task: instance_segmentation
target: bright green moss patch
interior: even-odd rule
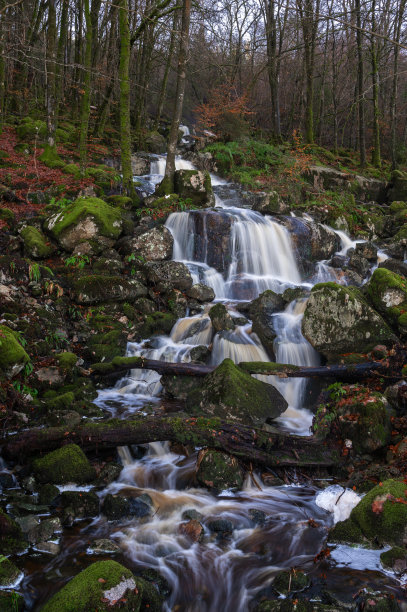
[[[47,219],[45,223],[46,229],[52,233],[55,237],[59,237],[63,233],[70,228],[76,225],[81,221],[88,217],[92,218],[97,226],[100,234],[117,240],[121,232],[121,212],[100,199],[95,197],[83,197],[78,199],[60,212]]]
[[[299,369],[299,366],[292,365],[286,364],[281,364],[273,362],[239,362],[239,367],[248,373],[253,374],[271,374],[281,372],[288,372],[286,371],[294,372]]]
[[[15,214],[8,208],[0,208],[0,220],[6,221],[8,224],[12,223],[15,219]]]
[[[0,373],[18,373],[29,360],[29,356],[21,345],[18,340],[18,335],[5,325],[0,325]]]
[[[69,581],[61,590],[48,601],[42,609],[42,612],[91,612],[95,611],[102,612],[109,612],[116,609],[129,610],[136,612],[140,610],[143,593],[144,581],[140,578],[135,579],[131,571],[115,561],[100,561],[91,565]],[[127,600],[123,609],[122,599]]]
[[[401,276],[385,268],[377,268],[374,272],[367,286],[368,295],[375,308],[383,315],[385,319],[401,333],[403,333],[407,323],[407,280]]]
[[[380,559],[383,566],[392,570],[399,560],[402,564],[407,562],[407,549],[403,547],[396,546],[384,552],[380,555]]]
[[[9,559],[5,559],[0,556],[0,587],[4,588],[13,586],[21,575],[21,572],[18,567],[13,564]]]
[[[51,399],[47,403],[47,408],[50,410],[63,410],[72,409],[75,399],[74,393],[68,392],[57,396]]]
[[[24,538],[22,531],[19,525],[0,508],[0,550],[2,555],[8,555],[21,552],[27,548],[27,543]]]
[[[45,121],[39,120],[34,120],[30,117],[25,117],[17,127],[16,132],[18,136],[21,140],[32,140],[36,137],[43,139],[45,138],[47,133],[47,129]]]
[[[28,256],[37,259],[43,259],[48,257],[53,253],[53,248],[48,244],[44,235],[36,228],[31,226],[25,226],[22,230],[20,234],[24,242],[24,248]]]
[[[67,174],[69,174],[73,176],[78,179],[81,177],[81,174],[79,166],[73,163],[72,164],[68,164],[63,166],[62,170]]]
[[[95,476],[95,472],[81,448],[74,444],[70,444],[54,451],[33,462],[34,471],[39,481],[46,483],[62,484],[72,482],[79,483],[85,483],[91,481]]]
[[[78,358],[74,353],[70,352],[63,352],[56,355],[56,359],[59,367],[63,370],[67,372],[71,373],[77,362]]]

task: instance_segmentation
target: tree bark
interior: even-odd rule
[[[83,66],[83,83],[82,81],[83,90],[81,102],[80,125],[80,133],[79,148],[81,172],[84,173],[87,156],[87,143],[89,123],[90,107],[91,70],[92,50],[92,26],[89,0],[84,0],[84,9],[86,29],[85,42],[86,40],[85,54]]]
[[[178,27],[179,17],[179,13],[176,9],[174,12],[172,28],[171,32],[169,49],[164,71],[163,79],[161,85],[160,93],[156,117],[154,125],[154,129],[157,130],[158,129],[163,110],[166,97],[167,85],[172,61],[175,47],[176,33]]]
[[[359,121],[358,123],[359,143],[360,165],[363,169],[366,165],[366,156],[365,133],[365,120],[364,97],[364,72],[362,40],[363,39],[361,27],[361,11],[360,0],[355,0],[356,26],[357,55],[358,57],[357,83],[358,99],[358,117]]]
[[[392,364],[387,361],[379,361],[354,364],[335,364],[326,366],[304,367],[287,364],[281,364],[270,362],[243,362],[238,365],[249,374],[273,375],[285,378],[311,378],[315,377],[320,378],[332,377],[343,380],[356,380],[377,375],[379,373],[398,380],[401,376],[401,367],[399,363]],[[204,377],[215,370],[217,366],[212,366],[187,363],[176,363],[147,359],[140,357],[131,357],[127,358],[117,358],[109,363],[93,364],[91,374],[95,376],[108,376],[123,374],[131,369],[146,369],[153,370],[163,375]]]
[[[16,435],[9,436],[2,446],[2,456],[18,458],[40,452],[48,452],[66,444],[76,443],[85,450],[91,451],[108,449],[131,444],[141,444],[163,440],[198,446],[206,446],[230,453],[244,461],[271,467],[309,466],[322,467],[338,464],[337,452],[312,437],[296,436],[271,428],[267,431],[221,421],[215,418],[193,417],[185,418],[176,415],[165,417],[156,415],[132,420],[113,420],[102,423],[87,423],[70,429],[65,427],[38,428],[20,432]]]
[[[373,96],[372,100],[373,104],[373,139],[372,160],[372,164],[377,167],[380,167],[381,163],[380,138],[379,113],[379,83],[378,60],[378,56],[377,43],[375,38],[376,26],[376,14],[375,16],[376,7],[375,0],[372,5],[372,31],[370,52],[371,56],[372,80],[372,92]]]
[[[397,169],[396,148],[396,118],[397,108],[398,86],[399,74],[398,76],[399,46],[400,36],[406,4],[406,0],[400,0],[394,26],[394,39],[395,43],[394,47],[393,70],[393,77],[391,98],[390,105],[391,127],[391,154],[392,170]]]
[[[46,55],[47,59],[46,64],[46,101],[47,123],[47,144],[50,153],[55,153],[56,149],[56,142],[55,138],[56,130],[56,111],[55,107],[56,67],[56,13],[55,0],[48,0],[48,13],[47,28],[46,45],[47,43]]]
[[[175,156],[178,137],[179,127],[182,115],[186,78],[186,72],[187,58],[189,46],[189,28],[190,22],[191,0],[184,0],[182,9],[181,36],[178,59],[178,68],[176,92],[173,115],[169,137],[167,151],[167,156],[164,180],[165,186],[165,190],[173,191],[173,182],[175,170]]]

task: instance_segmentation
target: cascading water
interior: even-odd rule
[[[138,567],[156,568],[171,586],[171,594],[165,602],[165,609],[189,612],[247,612],[256,594],[268,588],[278,570],[303,565],[312,573],[312,560],[320,550],[325,537],[325,523],[332,521],[328,512],[345,519],[359,499],[351,491],[317,499],[314,487],[268,487],[252,474],[239,494],[226,491],[218,497],[203,489],[192,488],[197,456],[183,457],[172,452],[167,442],[150,444],[143,459],[134,460],[128,448],[120,451],[124,467],[119,479],[104,490],[103,494],[150,495],[154,514],[145,522],[132,521],[111,528],[110,536],[118,541],[125,556]],[[224,302],[236,324],[233,330],[215,333],[208,312],[210,304],[199,314],[179,319],[169,335],[128,344],[128,354],[169,361],[191,361],[191,350],[199,346],[209,347],[211,364],[216,365],[228,356],[234,361],[269,361],[269,356],[247,320],[241,320],[239,302],[252,299],[268,288],[281,293],[288,287],[302,286],[307,290],[324,275],[331,280],[335,270],[325,262],[318,262],[312,279],[302,280],[288,230],[274,219],[238,207],[239,199],[233,189],[228,196],[223,181],[218,181],[215,211],[196,211],[173,213],[165,224],[174,236],[173,259],[184,262],[190,269],[194,282],[201,282],[213,288],[217,299]],[[273,325],[276,335],[274,350],[278,362],[309,366],[319,364],[319,356],[301,334],[301,322],[308,298],[300,298],[288,304],[285,311],[273,314]],[[135,411],[145,410],[149,403],[157,402],[161,388],[160,377],[154,372],[133,370],[111,390],[100,393],[99,405],[123,417]],[[278,420],[283,429],[307,435],[313,414],[304,408],[308,387],[304,379],[282,379],[275,377],[262,378],[275,385],[290,406]],[[203,541],[192,541],[179,529],[186,516],[195,516],[203,527]],[[233,530],[222,538],[211,529],[212,519],[230,520]],[[157,183],[165,169],[165,157],[159,157],[151,164],[151,184]],[[347,552],[344,547],[337,554],[337,567],[329,571],[340,578]],[[334,577],[331,581],[331,592],[337,590],[344,601],[352,602],[352,594],[340,588]],[[338,232],[344,254],[354,243],[343,232]],[[101,520],[92,526],[92,530],[105,538],[107,525]],[[354,578],[357,584],[365,585],[362,560]],[[213,230],[222,221],[229,235],[225,239]],[[177,167],[191,168],[190,162],[177,161]],[[357,550],[351,555],[362,559]],[[346,573],[341,580],[346,583]]]

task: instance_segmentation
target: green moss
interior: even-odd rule
[[[39,158],[41,162],[42,162],[49,167],[64,167],[65,163],[61,160],[57,152],[55,144],[53,147],[47,144],[44,147],[43,152]],[[56,161],[58,164],[57,166],[53,165]]]
[[[383,315],[385,319],[401,333],[403,333],[407,322],[407,282],[405,278],[385,268],[377,268],[374,272],[367,286],[367,293],[372,303],[379,312]]]
[[[95,477],[95,472],[81,448],[74,444],[70,444],[45,455],[43,458],[38,459],[33,462],[33,466],[36,476],[40,482],[45,482],[57,484],[62,484],[70,482],[74,482],[78,484],[88,482]]]
[[[94,563],[72,579],[42,607],[42,612],[96,612],[107,612],[117,608],[131,610],[135,612],[139,611],[143,595],[144,581],[140,578],[135,579],[132,572],[119,563],[110,560]],[[105,593],[123,582],[125,580],[129,581],[129,587],[121,592],[119,596],[114,598],[119,600],[123,598],[127,600],[125,609],[119,601],[115,606],[108,600],[106,601]]]
[[[273,588],[281,594],[286,595],[291,592],[296,592],[301,591],[310,586],[311,582],[307,575],[303,571],[294,569],[296,570],[290,570],[284,571],[278,574],[273,582]]]
[[[57,396],[51,399],[47,402],[47,406],[48,410],[64,410],[72,408],[75,401],[75,396],[73,392],[68,392]]]
[[[101,235],[115,239],[118,238],[121,232],[121,212],[100,199],[95,197],[81,197],[57,214],[47,219],[45,223],[46,228],[51,234],[58,238],[62,233],[74,226],[87,217],[92,218],[95,222]]]
[[[72,164],[68,164],[66,165],[62,168],[63,172],[67,174],[72,175],[76,178],[79,179],[81,178],[81,174],[79,166],[73,163]]]
[[[126,208],[127,206],[132,204],[132,198],[128,197],[129,196],[116,195],[112,195],[105,198],[108,203],[114,206],[116,206],[120,208]]]
[[[80,303],[86,304],[108,302],[118,302],[143,296],[147,293],[147,289],[136,280],[128,280],[120,276],[101,275],[93,274],[95,275],[85,276],[74,282],[74,289],[76,296],[76,300]]]
[[[407,549],[402,547],[398,547],[398,546],[384,552],[380,555],[380,559],[383,566],[387,568],[393,569],[394,565],[398,560],[402,560],[405,564],[407,561]]]
[[[140,331],[140,333],[143,338],[147,338],[154,335],[169,334],[177,319],[176,315],[169,313],[155,312],[146,316],[144,323]]]
[[[36,136],[41,140],[45,138],[47,133],[47,129],[45,121],[39,120],[34,120],[29,117],[25,117],[21,122],[16,128],[16,132],[18,136],[21,140],[33,140]]]
[[[365,539],[358,525],[351,520],[347,519],[347,520],[339,522],[329,531],[328,542],[338,543],[357,544],[361,544],[365,542]]]
[[[45,236],[36,228],[31,226],[27,226],[22,229],[20,234],[24,242],[24,248],[28,256],[37,259],[43,259],[48,257],[53,253],[53,248],[48,244],[47,244]]]
[[[299,369],[299,366],[283,364],[272,362],[242,362],[238,364],[241,369],[248,373],[253,374],[272,374],[275,372],[281,372],[288,371],[293,372]]]
[[[8,327],[4,325],[0,325],[0,372],[9,372],[15,365],[19,370],[30,360],[28,355],[19,342],[19,336]]]
[[[187,406],[189,411],[199,414],[205,413],[217,417],[256,425],[261,424],[268,418],[276,418],[286,409],[287,405],[275,388],[252,377],[233,363],[232,359],[225,359],[214,371],[206,376],[201,387],[192,391],[187,398]]]
[[[16,591],[4,591],[0,593],[0,609],[4,612],[22,612],[25,608],[25,603],[24,599],[22,595]]]
[[[75,367],[78,360],[78,357],[74,353],[70,352],[64,352],[56,355],[56,359],[59,367],[65,372],[72,373],[73,368]]]
[[[15,220],[15,213],[10,210],[11,209],[5,208],[0,208],[0,220],[6,221],[8,224],[12,224]]]
[[[404,482],[390,479],[375,487],[369,491],[357,506],[353,509],[349,519],[358,525],[364,536],[372,542],[377,542],[380,544],[387,544],[399,546],[403,546],[407,533],[407,505],[406,486]]]
[[[174,194],[175,189],[174,188],[174,182],[172,178],[168,176],[165,176],[162,181],[158,184],[155,191],[155,195],[160,196],[166,196],[172,194]]]
[[[203,456],[198,466],[196,477],[199,483],[205,486],[218,491],[231,488],[236,489],[240,489],[243,484],[243,473],[236,458],[221,452],[213,450],[208,450]]]

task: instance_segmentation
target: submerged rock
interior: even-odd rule
[[[302,332],[313,347],[331,361],[338,358],[341,354],[359,352],[366,353],[379,343],[389,346],[397,342],[397,338],[380,315],[368,305],[359,290],[330,282],[315,285],[308,300],[302,323]]]
[[[352,511],[350,517],[346,521],[338,522],[329,534],[328,541],[335,542],[358,543],[368,543],[374,546],[380,546],[387,544],[394,546],[405,546],[407,542],[407,502],[406,487],[405,482],[391,479],[383,482],[369,491]]]
[[[240,489],[243,485],[244,477],[243,472],[236,458],[232,456],[222,452],[214,450],[203,450],[198,457],[198,465],[196,475],[197,481],[202,485],[216,491],[227,489]]]
[[[225,359],[214,371],[206,376],[202,385],[190,392],[187,397],[187,409],[194,413],[209,415],[232,421],[241,422],[245,424],[261,425],[268,419],[276,418],[287,409],[288,404],[276,388],[252,377],[235,365],[231,359]]]

